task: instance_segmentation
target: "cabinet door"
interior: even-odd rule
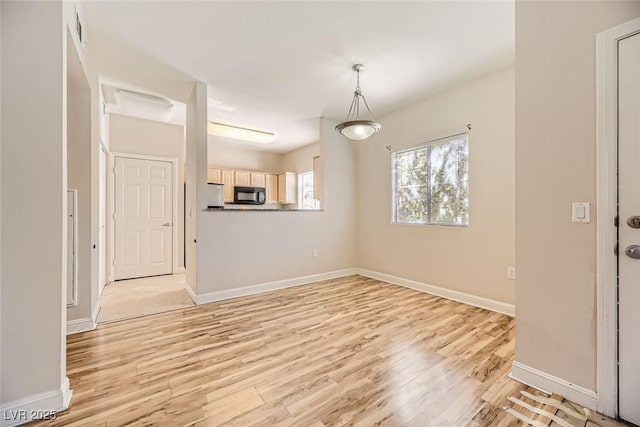
[[[291,204],[297,202],[297,174],[292,172],[288,172],[278,175],[278,202],[282,204]]]
[[[235,171],[235,186],[243,187],[247,187],[250,186],[250,172],[246,171]]]
[[[278,203],[278,176],[274,174],[266,174],[265,178],[266,182],[266,203]]]
[[[214,183],[218,184],[222,183],[221,176],[221,170],[219,169],[210,169],[212,168],[208,169],[208,183]]]
[[[266,177],[265,173],[251,172],[250,174],[250,178],[251,186],[254,187],[258,187],[265,188],[266,186]]]
[[[222,179],[222,183],[224,186],[224,203],[232,203],[234,200],[234,171],[230,170],[222,170],[221,173]]]

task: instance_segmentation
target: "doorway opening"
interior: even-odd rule
[[[97,324],[111,322],[193,306],[193,295],[185,279],[185,152],[185,104],[119,82],[103,80],[99,83],[104,105],[101,134],[106,155],[106,202],[104,207],[106,247],[105,260],[105,286],[100,299],[100,310],[97,316]]]

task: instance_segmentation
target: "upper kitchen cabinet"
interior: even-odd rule
[[[278,202],[282,204],[292,204],[297,202],[297,174],[292,172],[286,172],[278,175]]]
[[[265,188],[266,186],[266,175],[265,173],[257,172],[251,172],[250,175],[250,181],[251,187],[258,187]]]
[[[236,169],[235,173],[235,177],[234,186],[243,187],[247,187],[251,186],[251,173],[247,171],[237,171]]]
[[[215,169],[209,168],[208,171],[207,177],[208,183],[212,183],[221,184],[222,182],[221,170],[219,169]]]

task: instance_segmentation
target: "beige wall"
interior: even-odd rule
[[[320,142],[315,142],[317,143],[310,144],[284,154],[283,156],[282,171],[300,173],[313,171],[313,158],[320,155]]]
[[[523,2],[516,2],[516,254],[518,265],[517,290],[516,361],[592,390],[596,388],[596,309],[595,304],[596,260],[596,62],[595,33],[640,16],[640,2]],[[571,201],[592,202],[592,221],[588,224],[571,223]]]
[[[324,118],[320,122],[321,153],[325,156],[325,171],[326,205],[324,211],[292,212],[217,212],[201,211],[198,229],[198,295],[250,285],[332,271],[355,266],[355,213],[352,203],[355,192],[353,146],[334,131],[335,123]],[[319,256],[312,259],[313,248],[318,248]]]
[[[231,146],[226,142],[217,142],[215,137],[209,135],[207,155],[209,167],[215,167],[239,170],[260,171],[272,173],[278,173],[282,171],[283,154]]]
[[[73,44],[68,37],[67,50],[68,59],[67,63],[69,71],[73,66],[74,72],[68,74],[67,83],[67,165],[68,189],[77,189],[77,262],[77,306],[67,308],[67,320],[86,319],[91,318],[92,308],[91,266],[92,258],[91,219],[91,93]]]
[[[209,136],[208,145],[208,163],[209,167],[215,167],[239,170],[262,171],[270,173],[293,172],[299,173],[313,170],[313,157],[319,155],[320,149],[320,143],[318,142],[301,147],[285,153],[274,153],[270,152],[231,146],[228,142],[222,142],[216,141],[215,137]]]
[[[206,209],[207,201],[207,86],[200,82],[196,82],[189,97],[186,102],[186,123],[185,130],[186,152],[185,179],[187,191],[186,198],[187,215],[186,222],[186,256],[187,284],[194,293],[199,293],[200,269],[201,259],[207,260],[207,254],[200,251],[201,242],[207,237],[202,235],[201,218]],[[205,281],[210,278],[204,277]]]
[[[0,348],[2,362],[0,378],[0,396],[3,403],[45,392],[53,392],[52,398],[61,397],[60,391],[66,382],[65,372],[66,286],[66,80],[66,30],[63,24],[62,2],[1,2],[2,12],[2,74],[2,145],[1,186],[2,205],[1,316],[2,340]]]
[[[185,131],[183,126],[114,114],[110,114],[109,122],[110,126],[110,139],[109,143],[110,151],[116,153],[130,153],[172,158],[177,159],[178,177],[177,200],[178,200],[176,225],[178,234],[177,249],[177,267],[184,267],[184,185],[185,145]]]
[[[359,267],[508,303],[514,302],[514,281],[506,279],[506,266],[514,265],[514,69],[508,68],[438,94],[419,103],[378,119],[384,125],[380,133],[368,140],[357,143],[357,246]],[[469,140],[470,188],[469,227],[428,226],[391,224],[391,157],[385,146],[390,145],[394,151],[465,131],[467,122],[472,124]]]

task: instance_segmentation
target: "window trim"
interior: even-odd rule
[[[470,133],[465,131],[425,142],[414,146],[391,152],[391,173],[389,174],[391,182],[390,190],[391,205],[390,225],[407,226],[433,226],[442,227],[471,228],[471,215],[468,215],[468,220],[466,224],[446,223],[439,223],[425,222],[421,223],[401,222],[396,221],[396,213],[397,207],[395,194],[396,182],[396,169],[394,166],[394,155],[400,154],[422,148],[427,148],[432,145],[448,140],[452,140],[463,135],[466,136],[467,144],[467,166],[468,180],[467,184],[468,190],[468,199],[469,211],[471,204],[471,185],[470,174],[471,168],[469,160],[471,151],[470,140]],[[428,168],[431,167],[430,162],[428,162]]]
[[[298,199],[297,206],[298,210],[319,210],[319,200],[315,197],[315,193],[313,199],[318,207],[308,208],[304,208],[304,190],[303,186],[304,176],[311,176],[315,183],[315,174],[313,170],[310,171],[302,172],[298,173],[298,195],[297,193]],[[314,189],[312,186],[312,192]]]

